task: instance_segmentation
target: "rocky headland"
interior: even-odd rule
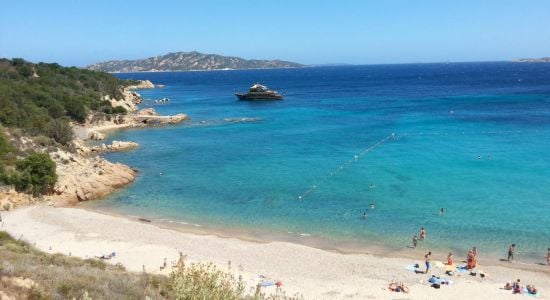
[[[75,138],[70,149],[39,145],[29,137],[9,137],[13,140],[17,139],[16,143],[24,150],[29,149],[40,152],[47,152],[56,164],[57,181],[50,194],[45,196],[33,197],[28,194],[17,192],[12,188],[4,187],[0,192],[0,210],[6,210],[39,202],[48,201],[53,205],[74,205],[81,201],[85,201],[103,197],[116,190],[129,184],[134,181],[137,171],[126,165],[119,163],[113,163],[98,155],[105,152],[120,151],[129,151],[139,147],[137,143],[129,141],[113,141],[109,144],[104,143],[98,146],[89,146],[86,140],[101,140],[106,138],[106,132],[115,129],[154,126],[160,126],[179,123],[189,118],[184,113],[171,116],[159,116],[153,108],[138,110],[138,105],[142,100],[141,96],[133,89],[154,88],[153,84],[149,81],[141,81],[137,84],[123,89],[123,99],[111,99],[107,96],[103,99],[110,101],[114,107],[121,106],[125,108],[128,113],[114,116],[108,116],[96,114],[90,114],[84,124],[72,124]]]

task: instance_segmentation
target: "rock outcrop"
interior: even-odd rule
[[[91,200],[105,196],[117,189],[127,185],[135,179],[136,171],[123,164],[110,162],[98,156],[88,157],[74,153],[67,152],[59,149],[58,151],[50,154],[57,166],[56,171],[58,176],[58,180],[54,188],[55,197],[57,204],[66,205],[76,204],[80,201]],[[88,152],[81,149],[78,153],[83,153]]]
[[[155,88],[155,85],[149,80],[138,80],[139,83],[134,85],[129,86],[126,88],[131,89],[146,89]],[[159,87],[162,85],[158,85]],[[164,85],[161,86],[164,87]]]
[[[5,210],[42,201],[50,201],[58,205],[72,205],[81,201],[85,201],[103,197],[117,189],[125,186],[134,181],[137,172],[124,164],[110,162],[96,154],[113,151],[128,151],[138,147],[138,143],[126,141],[114,141],[110,144],[91,147],[85,146],[83,139],[101,140],[105,138],[101,130],[135,127],[157,126],[178,123],[187,119],[187,115],[179,114],[172,116],[159,116],[155,110],[151,108],[144,109],[137,111],[138,105],[142,100],[138,93],[130,90],[134,88],[151,88],[155,86],[149,81],[141,81],[140,84],[125,88],[122,99],[112,99],[107,96],[103,99],[109,101],[115,106],[122,106],[130,113],[126,114],[112,115],[98,114],[89,116],[85,126],[73,124],[73,131],[75,135],[73,142],[74,151],[70,152],[60,148],[39,147],[31,138],[23,136],[17,141],[19,150],[26,151],[48,152],[50,156],[55,162],[58,179],[53,189],[53,195],[37,197],[18,192],[9,187],[0,187],[0,210]]]
[[[106,152],[114,152],[129,151],[134,149],[138,147],[139,145],[140,144],[134,142],[128,141],[114,141],[110,144],[105,145],[104,142],[101,146],[97,146],[91,147],[91,152],[99,153]]]

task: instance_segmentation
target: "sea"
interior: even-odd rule
[[[122,79],[146,79],[166,87],[138,91],[144,99],[141,108],[153,107],[160,114],[186,113],[190,119],[180,125],[110,132],[109,139],[139,142],[140,146],[136,151],[105,154],[107,159],[129,165],[140,172],[135,183],[104,199],[84,204],[89,208],[179,226],[186,230],[269,241],[274,240],[287,241],[342,251],[408,251],[413,236],[425,227],[427,239],[419,243],[419,249],[462,254],[475,245],[483,255],[505,259],[509,244],[516,243],[516,260],[528,263],[542,261],[550,244],[550,64],[537,63],[487,62],[313,67],[288,69],[137,73],[115,74]],[[254,82],[263,84],[284,94],[283,101],[238,101],[233,93],[246,91]],[[154,103],[160,98],[169,98],[167,103]]]

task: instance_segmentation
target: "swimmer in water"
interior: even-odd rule
[[[440,214],[444,214],[445,213],[444,208],[440,208]]]
[[[367,219],[368,216],[366,211],[365,211],[362,216],[363,219]]]
[[[375,208],[375,204],[373,203],[370,204],[370,209],[374,209]]]

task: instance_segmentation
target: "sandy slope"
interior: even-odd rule
[[[154,225],[76,208],[57,208],[45,206],[33,206],[2,214],[5,223],[2,228],[17,238],[21,238],[48,252],[58,252],[83,257],[87,257],[115,251],[117,256],[109,262],[124,264],[129,270],[136,271],[158,272],[165,256],[169,262],[177,260],[179,250],[188,255],[188,260],[193,261],[213,262],[226,270],[231,261],[231,271],[242,276],[251,288],[259,282],[258,275],[264,275],[282,282],[287,294],[300,293],[307,299],[511,299],[532,298],[525,295],[515,295],[501,289],[505,281],[521,278],[522,282],[536,284],[545,300],[550,293],[550,267],[539,266],[529,271],[500,266],[484,266],[483,270],[491,275],[484,279],[467,275],[451,277],[455,284],[437,290],[426,285],[427,276],[406,270],[406,266],[416,262],[405,258],[384,257],[362,254],[341,254],[284,242],[258,243],[209,235],[199,235],[161,228]],[[387,290],[388,282],[395,279],[402,280],[411,287],[411,294],[392,293]],[[443,274],[444,268],[434,268],[434,275]],[[272,291],[275,287],[267,287],[266,291]],[[416,263],[422,262],[421,257]]]

